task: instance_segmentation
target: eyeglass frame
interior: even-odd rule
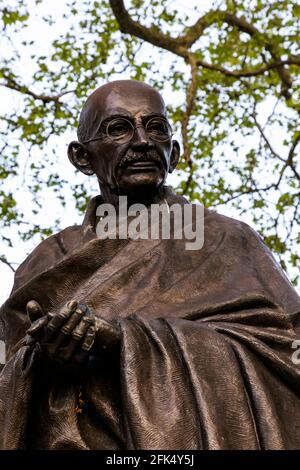
[[[170,130],[170,134],[166,139],[162,140],[160,140],[154,139],[150,137],[150,138],[156,142],[162,142],[160,143],[166,142],[170,139],[171,139],[173,135],[173,131],[171,126],[168,120],[165,118],[161,116],[153,116],[147,121],[146,125],[140,124],[141,125],[133,124],[133,123],[128,117],[120,116],[114,116],[109,122],[106,129],[106,135],[97,137],[83,141],[80,143],[85,144],[95,141],[101,140],[106,137],[113,142],[117,142],[117,140],[115,140],[110,136],[109,136],[107,131],[109,127],[109,126],[114,120],[121,119],[128,122],[132,127],[132,134],[131,138],[127,140],[124,144],[129,142],[133,139],[135,131],[138,128],[144,128],[145,131],[148,136],[147,132],[146,127],[151,120],[156,119],[160,119],[165,122]],[[101,127],[106,120],[105,118],[105,120],[101,122],[98,128],[98,130],[102,128]]]

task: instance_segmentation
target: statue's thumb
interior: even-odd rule
[[[31,323],[44,316],[44,313],[42,308],[39,304],[39,303],[34,300],[30,300],[27,304],[26,307],[27,313]]]

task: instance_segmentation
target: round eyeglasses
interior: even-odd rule
[[[127,143],[132,139],[134,135],[135,129],[139,127],[143,127],[149,139],[160,142],[165,142],[172,137],[172,129],[168,121],[162,118],[154,117],[149,119],[145,125],[134,125],[132,122],[125,118],[116,118],[111,120],[106,126],[106,128],[103,132],[104,135],[81,142],[84,144],[94,141],[101,140],[105,135],[111,140],[120,144]]]

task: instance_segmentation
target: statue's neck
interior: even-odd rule
[[[165,187],[161,186],[152,190],[145,190],[145,188],[137,189],[129,193],[123,195],[127,197],[127,203],[128,207],[132,205],[137,203],[142,204],[148,207],[152,204],[158,204],[164,201],[165,195]],[[109,186],[104,185],[100,184],[101,195],[104,203],[108,203],[113,205],[117,210],[119,206],[119,195],[113,192]]]

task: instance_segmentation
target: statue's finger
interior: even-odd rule
[[[46,330],[47,339],[50,339],[61,327],[69,318],[73,313],[74,312],[75,304],[71,305],[71,307],[69,303],[62,309],[62,311],[57,314],[56,314],[51,318],[50,316],[49,322],[45,330]],[[80,309],[76,309],[76,311],[79,310]],[[81,314],[83,315],[83,311]]]
[[[77,308],[78,304],[79,303],[75,300],[72,300],[70,301],[66,304],[67,308],[68,308],[73,311]]]
[[[42,308],[39,303],[34,300],[30,300],[27,304],[26,306],[26,310],[31,323],[35,322],[36,320],[44,316],[44,313]]]
[[[63,326],[61,330],[65,335],[68,335],[72,333],[75,328],[80,322],[83,317],[83,311],[85,316],[86,315],[88,310],[86,306],[78,306],[78,307],[69,319]]]
[[[94,319],[91,317],[84,316],[79,323],[72,332],[72,337],[75,341],[79,341],[83,338],[90,326],[94,324]]]
[[[65,335],[67,334],[61,332],[58,336],[57,340],[55,341],[56,349],[54,352],[59,358],[62,361],[67,361],[71,360],[77,362],[78,362],[75,356],[79,351],[79,357],[81,353],[80,352],[81,348],[80,347],[82,339],[85,338],[86,333],[93,323],[94,322],[93,318],[84,316],[81,320],[79,324],[73,330],[70,335]],[[60,338],[64,338],[63,339],[59,345]]]
[[[55,337],[51,336],[50,341],[46,336],[47,346],[50,355],[54,358],[58,358],[64,360],[69,359],[72,355],[75,348],[78,344],[79,340],[81,340],[85,333],[86,329],[94,320],[90,317],[83,321],[83,313],[81,310],[79,313],[79,322],[72,331],[70,335],[66,334],[64,327],[72,318],[73,316],[77,317],[78,315],[75,313],[79,311],[79,307],[77,307],[76,311],[72,313],[72,317],[63,326],[60,331],[56,331]],[[76,334],[74,339],[72,336],[72,332],[77,329]],[[82,325],[80,326],[81,321]]]
[[[27,329],[27,334],[33,336],[37,335],[43,328],[46,324],[47,324],[48,320],[47,316],[42,316],[44,317],[40,318],[34,322],[32,324],[28,330]]]
[[[53,336],[68,319],[72,312],[71,313],[69,310],[65,310],[53,316],[53,318],[49,320],[49,322],[46,328],[45,329],[47,339],[50,340]]]
[[[103,319],[104,318],[97,317],[95,321],[96,323],[96,329],[97,341],[101,346],[105,348],[114,346],[116,344],[120,341],[120,331],[119,327]]]
[[[87,304],[78,303],[78,308],[82,310],[83,311],[85,315],[90,316],[91,316],[92,312],[91,308],[86,305]]]
[[[85,351],[89,351],[92,347],[95,341],[96,331],[95,326],[93,325],[91,325],[87,331],[83,339],[83,341],[81,345],[81,349],[82,349]]]

